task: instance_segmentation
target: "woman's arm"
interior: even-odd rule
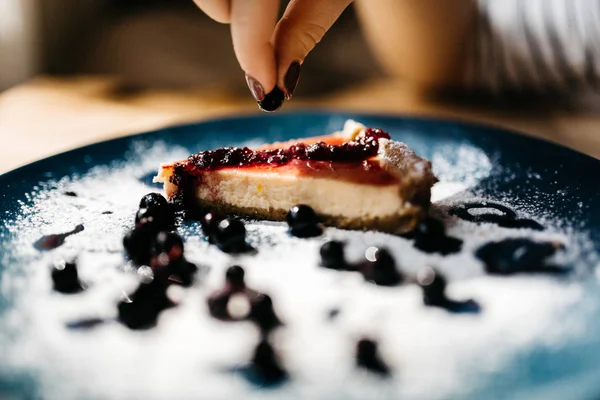
[[[425,88],[433,88],[462,84],[466,76],[466,72],[469,38],[473,35],[477,14],[476,0],[354,0],[366,35],[379,60],[389,72]]]

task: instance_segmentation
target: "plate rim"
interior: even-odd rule
[[[380,118],[393,119],[401,121],[430,122],[452,125],[456,125],[469,128],[480,128],[498,134],[507,134],[536,142],[544,143],[562,151],[566,151],[578,156],[597,162],[600,168],[600,159],[594,157],[564,145],[549,140],[549,139],[533,136],[525,132],[491,123],[451,117],[421,115],[406,113],[397,114],[393,113],[361,112],[314,109],[305,109],[280,112],[276,114],[255,113],[239,113],[167,125],[160,128],[133,133],[118,137],[89,143],[38,159],[6,171],[0,175],[0,179],[5,179],[10,175],[21,173],[30,168],[34,168],[39,164],[47,162],[56,157],[61,157],[96,146],[120,142],[151,135],[172,129],[182,129],[216,123],[248,120],[271,119],[275,120],[292,116],[303,116],[309,118],[315,116],[321,117],[326,116],[360,120],[361,119],[375,119]]]

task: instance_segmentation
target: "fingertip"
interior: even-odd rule
[[[197,6],[207,15],[212,19],[217,22],[224,24],[229,24],[231,20],[231,6],[229,1],[215,0],[194,0]]]

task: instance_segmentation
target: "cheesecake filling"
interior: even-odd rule
[[[164,183],[167,196],[173,201],[182,201],[187,208],[199,206],[268,219],[284,219],[286,211],[296,204],[308,204],[330,225],[355,229],[372,228],[397,233],[407,231],[426,215],[430,202],[430,189],[436,180],[431,171],[431,163],[419,157],[405,144],[391,140],[389,135],[381,130],[368,128],[349,120],[342,131],[331,135],[268,145],[254,150],[247,148],[225,148],[200,152],[181,162],[162,166],[155,181]]]

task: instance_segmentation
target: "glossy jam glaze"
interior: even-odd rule
[[[390,174],[384,173],[378,162],[370,159],[376,156],[379,148],[378,139],[383,138],[389,139],[390,135],[379,129],[373,129],[369,128],[355,140],[346,142],[340,136],[326,136],[318,138],[311,142],[291,142],[275,144],[254,150],[247,148],[228,147],[200,152],[191,156],[187,160],[173,165],[173,174],[170,181],[179,186],[187,179],[192,178],[200,179],[204,172],[233,168],[249,168],[268,171],[276,168],[280,174],[308,175],[312,177],[348,180],[356,182],[365,182],[376,185],[385,185],[397,183],[396,178]]]

